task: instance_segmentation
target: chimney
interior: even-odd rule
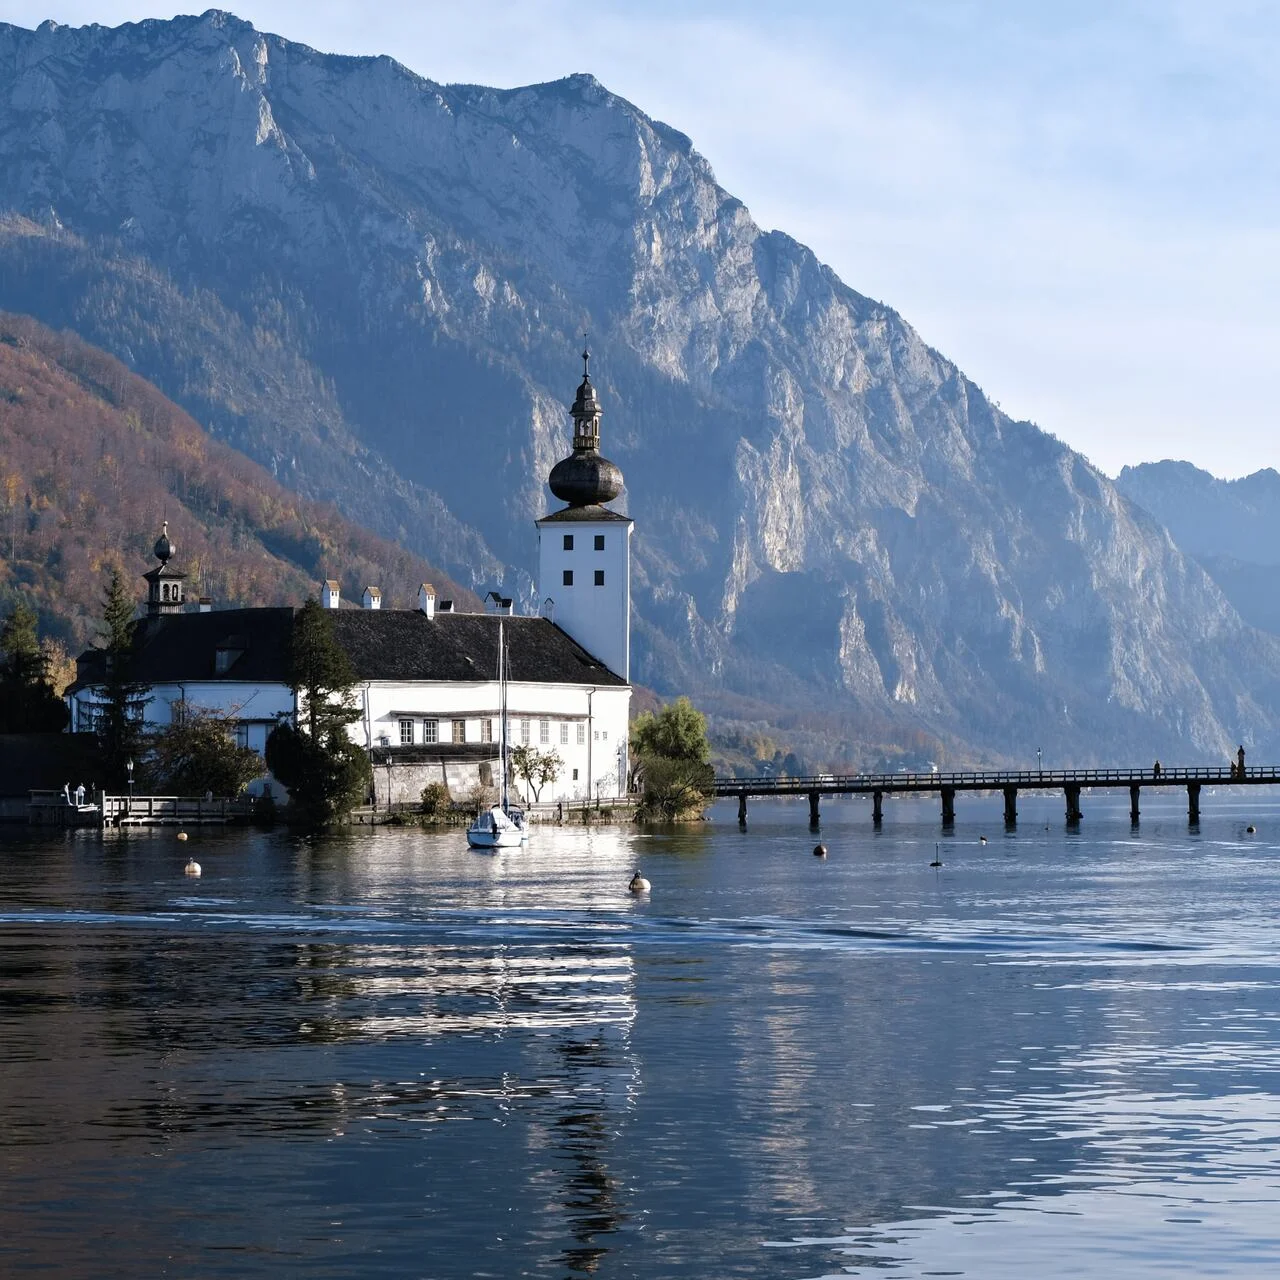
[[[436,597],[432,584],[421,583],[418,594],[418,609],[429,619],[434,618],[436,607]]]
[[[453,613],[453,601],[450,599],[441,599],[438,604],[439,613]]]
[[[380,609],[382,601],[381,592],[377,587],[371,586],[367,586],[364,591],[362,598],[362,608],[372,610]]]
[[[212,601],[211,597],[205,596],[200,596],[198,603],[198,611],[201,613],[208,613],[212,611]]]
[[[322,584],[321,599],[322,608],[331,609],[339,609],[341,592],[339,583],[335,580],[327,580]]]

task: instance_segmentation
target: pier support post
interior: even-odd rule
[[[1014,786],[1007,786],[1003,788],[1004,804],[1004,820],[1006,828],[1015,828],[1017,823],[1017,801],[1018,789]]]
[[[1188,804],[1188,818],[1189,824],[1198,824],[1200,819],[1200,811],[1199,804],[1201,784],[1197,782],[1188,782],[1187,786]]]
[[[819,793],[815,791],[808,792],[809,806],[809,822],[810,828],[816,830],[820,824],[819,801]]]
[[[1130,789],[1131,807],[1130,816],[1132,825],[1138,826],[1140,818],[1140,786],[1131,784]]]
[[[877,827],[881,826],[883,814],[883,790],[875,790],[872,792],[873,808],[872,816],[873,820],[873,824]]]
[[[943,786],[941,790],[942,812],[942,825],[947,826],[954,825],[955,817],[955,786]]]
[[[741,827],[747,826],[747,792],[741,791],[738,797],[738,822]]]
[[[1075,825],[1079,823],[1082,817],[1080,806],[1080,798],[1081,786],[1068,784],[1064,788],[1066,804],[1066,820],[1068,824]]]

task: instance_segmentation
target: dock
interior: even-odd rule
[[[1243,767],[1233,764],[1224,767],[1108,769],[938,772],[909,772],[836,776],[825,774],[802,777],[759,776],[746,778],[716,777],[713,793],[719,798],[738,798],[738,823],[747,825],[748,797],[808,796],[810,827],[819,826],[821,796],[868,794],[872,798],[872,824],[881,825],[886,795],[934,793],[939,796],[943,828],[954,825],[958,792],[1001,793],[1003,802],[1005,828],[1016,829],[1020,791],[1062,790],[1065,804],[1065,819],[1069,827],[1082,821],[1081,795],[1084,791],[1129,789],[1131,823],[1140,822],[1140,798],[1143,788],[1185,788],[1189,824],[1199,823],[1201,789],[1206,786],[1280,786],[1280,766]]]
[[[70,828],[88,827],[111,828],[131,827],[224,825],[245,819],[249,814],[245,801],[219,798],[148,795],[120,795],[94,794],[88,803],[69,803],[61,791],[32,791],[28,811],[29,822],[34,825]]]

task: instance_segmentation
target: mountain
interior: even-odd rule
[[[1235,480],[1221,480],[1187,462],[1165,461],[1124,468],[1116,481],[1117,489],[1132,501],[1146,509],[1168,528],[1179,547],[1202,564],[1243,619],[1255,627],[1280,635],[1280,474],[1269,468]]]
[[[173,564],[189,574],[188,597],[210,596],[218,608],[263,603],[296,603],[317,592],[321,577],[337,577],[353,595],[369,584],[381,586],[387,607],[412,607],[420,581],[428,580],[477,607],[479,603],[419,558],[287,490],[258,466],[226,445],[211,440],[198,424],[117,360],[69,334],[56,334],[26,317],[0,313],[0,613],[7,615],[12,601],[22,598],[40,611],[43,629],[79,649],[92,640],[99,626],[106,573],[117,566],[142,597],[141,573],[154,564],[150,549],[166,514],[180,551]]]
[[[433,84],[390,59],[325,56],[214,10],[199,17],[108,27],[0,29],[0,301],[107,348],[290,487],[433,559],[472,588],[501,585],[534,606],[532,519],[546,510],[545,475],[569,447],[566,408],[585,331],[605,412],[602,447],[626,473],[625,503],[636,520],[634,676],[664,693],[690,692],[729,734],[774,727],[811,762],[864,760],[872,744],[922,742],[942,759],[1070,761],[1219,758],[1240,740],[1261,752],[1280,745],[1280,645],[1244,623],[1203,569],[1084,459],[1028,422],[1015,422],[888,306],[854,292],[791,237],[760,229],[684,136],[582,76],[509,91]]]

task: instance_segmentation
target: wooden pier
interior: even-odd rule
[[[1001,793],[1006,828],[1016,828],[1019,791],[1061,790],[1065,803],[1065,821],[1072,827],[1082,820],[1081,795],[1086,790],[1129,789],[1131,823],[1140,821],[1140,795],[1143,788],[1183,788],[1186,792],[1189,824],[1199,823],[1201,789],[1205,786],[1280,786],[1280,766],[1243,768],[1230,764],[1226,767],[1050,770],[907,773],[796,777],[715,778],[715,796],[722,798],[738,797],[738,823],[746,825],[748,797],[808,796],[810,827],[820,824],[821,796],[867,794],[872,798],[872,822],[878,826],[882,822],[884,797],[899,794],[936,793],[940,799],[942,826],[954,825],[957,792]]]
[[[144,795],[127,796],[95,794],[84,804],[69,803],[62,792],[31,792],[28,820],[35,825],[74,827],[186,826],[220,825],[243,820],[249,815],[246,801],[220,798]]]

